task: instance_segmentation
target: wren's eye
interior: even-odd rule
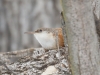
[[[41,28],[39,31],[42,32]]]

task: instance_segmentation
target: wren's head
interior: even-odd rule
[[[34,32],[28,32],[26,33],[30,33],[34,34],[35,38],[36,38],[43,48],[48,49],[52,49],[57,48],[57,43],[56,45],[57,41],[56,43],[56,38],[54,33],[55,29],[51,28],[41,28],[39,29],[38,29]],[[57,30],[58,30],[58,29],[57,28]]]

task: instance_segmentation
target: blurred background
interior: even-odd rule
[[[33,31],[39,28],[45,28],[43,27],[52,28],[56,28],[61,27],[60,18],[61,7],[60,2],[59,0],[0,0],[0,51],[2,52],[18,50],[26,49],[29,48],[34,47],[36,48],[41,46],[39,44],[33,35],[29,34],[24,34],[24,32],[29,31]]]

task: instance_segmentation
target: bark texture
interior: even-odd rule
[[[0,64],[2,64],[2,66],[0,66],[0,69],[1,75],[51,75],[49,74],[54,75],[70,75],[69,67],[68,66],[68,62],[66,58],[66,56],[67,52],[65,52],[65,48],[61,48],[58,50],[54,49],[56,50],[50,50],[46,51],[42,48],[32,48],[28,49],[19,51],[8,52],[4,53],[0,53]],[[12,60],[16,58],[17,58],[19,59],[15,61],[17,62],[12,63]],[[51,66],[51,70],[50,68]]]
[[[99,44],[97,36],[95,23],[94,19],[94,8],[97,9],[100,5],[100,1],[98,0],[62,0],[62,5],[64,13],[65,20],[66,24],[66,31],[68,39],[69,54],[70,66],[72,73],[72,75],[100,75],[100,67],[99,62],[100,64],[100,59],[99,59],[100,57]],[[95,14],[97,18],[98,16],[98,10],[95,10],[96,11]],[[99,14],[100,16],[100,13]]]

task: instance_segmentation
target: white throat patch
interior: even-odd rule
[[[52,33],[49,33],[45,31],[43,31],[39,33],[35,33],[34,35],[43,48],[47,49],[51,49],[56,48],[56,38],[54,38]]]

